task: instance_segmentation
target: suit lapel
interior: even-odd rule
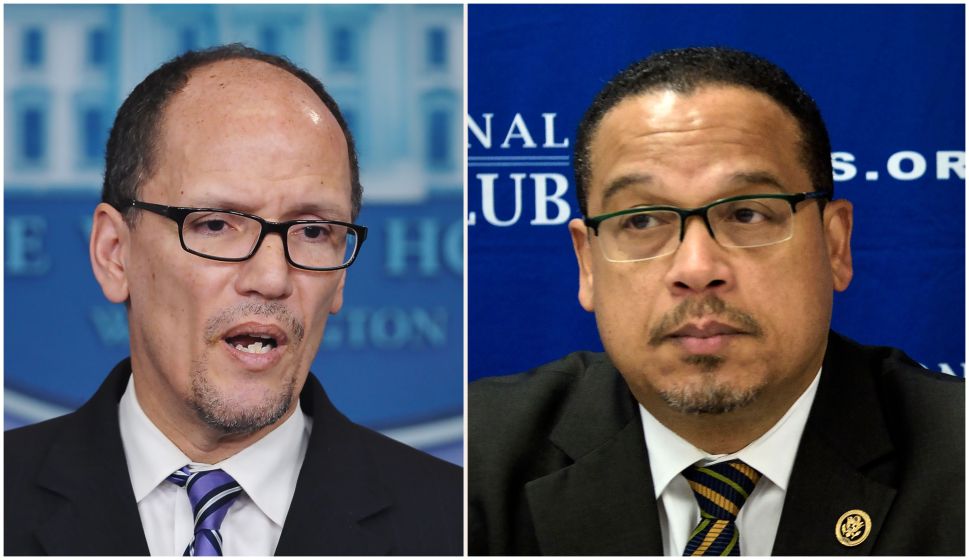
[[[53,555],[149,555],[148,548],[132,488],[122,445],[118,417],[118,402],[125,389],[130,372],[130,362],[126,359],[114,369],[90,401],[74,413],[74,419],[55,442],[43,463],[38,466],[37,484],[53,493],[54,505],[49,516],[38,529],[37,538],[46,553]]]
[[[773,555],[866,555],[871,554],[895,496],[895,490],[867,476],[871,470],[891,468],[893,451],[868,365],[855,358],[845,343],[835,334],[830,337],[817,395],[800,444],[788,488],[773,551]],[[871,517],[870,535],[855,546],[847,547],[836,540],[836,527],[841,516],[851,510],[862,510]]]
[[[528,483],[526,492],[537,539],[544,555],[661,555],[663,551],[655,498],[641,424],[634,401],[619,373],[605,359],[586,370],[549,439],[575,462],[571,465]]]
[[[301,396],[301,406],[313,419],[311,436],[294,495],[275,554],[280,555],[384,555],[392,552],[392,543],[388,540],[381,513],[392,506],[391,498],[382,489],[381,482],[373,469],[371,459],[354,432],[353,425],[334,408],[316,378],[311,373]]]

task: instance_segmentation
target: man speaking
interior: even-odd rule
[[[9,555],[187,555],[460,554],[462,550],[462,483],[461,470],[352,423],[336,410],[310,369],[330,314],[340,311],[346,272],[364,245],[368,229],[355,223],[362,195],[354,143],[339,108],[317,79],[283,59],[235,44],[182,55],[161,66],[136,87],[119,110],[108,142],[102,203],[95,208],[90,244],[91,265],[106,297],[128,308],[131,357],[116,366],[92,399],[72,414],[5,434],[5,553]]]
[[[605,354],[579,352],[521,375],[478,381],[469,390],[469,546],[471,554],[721,555],[964,554],[964,387],[960,379],[924,370],[898,350],[861,346],[830,331],[833,292],[847,289],[853,274],[851,254],[852,205],[834,198],[829,139],[817,105],[785,72],[757,56],[723,48],[692,48],[659,53],[630,66],[604,86],[579,124],[574,159],[578,201],[584,217],[568,224],[579,268],[579,303],[595,315]]]

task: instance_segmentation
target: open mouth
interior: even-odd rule
[[[267,354],[286,345],[287,341],[286,333],[276,325],[251,322],[234,326],[223,334],[223,342],[237,351],[247,354],[258,355]]]
[[[236,349],[243,352],[255,354],[264,354],[277,347],[278,345],[277,339],[269,335],[261,334],[244,334],[225,338],[225,342]]]

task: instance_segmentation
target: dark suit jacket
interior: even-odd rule
[[[648,456],[663,449],[646,449],[638,408],[622,377],[603,354],[577,353],[522,375],[484,379],[469,388],[469,549],[471,554],[630,555],[663,555],[663,548]],[[819,387],[796,457],[773,550],[774,555],[919,554],[964,555],[964,385],[960,379],[924,370],[898,350],[862,346],[832,333],[826,354]],[[857,508],[870,514],[873,531],[863,543],[850,549],[836,542],[835,528],[840,515]]]
[[[301,408],[312,417],[313,426],[307,451],[298,479],[295,493],[276,551],[276,555],[424,555],[437,554],[460,555],[463,549],[462,470],[352,423],[335,409],[317,380],[311,373],[300,396]],[[149,555],[119,435],[118,405],[131,370],[127,359],[113,370],[92,399],[72,414],[5,433],[5,491],[4,530],[6,555]]]

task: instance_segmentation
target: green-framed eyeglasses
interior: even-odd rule
[[[693,216],[701,217],[710,235],[723,247],[749,248],[766,246],[788,241],[793,235],[793,218],[799,203],[810,200],[826,200],[829,196],[824,190],[791,194],[751,194],[720,199],[701,207],[685,209],[673,206],[642,206],[586,218],[583,223],[595,233],[606,260],[613,262],[634,262],[658,258],[675,252],[684,237],[687,219]]]

